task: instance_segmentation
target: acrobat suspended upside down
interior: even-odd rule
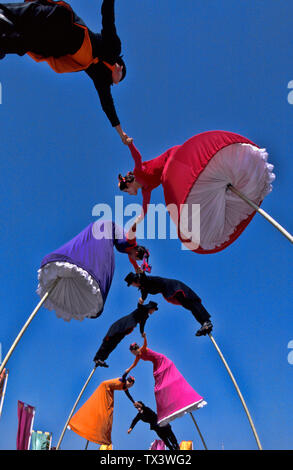
[[[158,310],[157,303],[151,301],[145,305],[138,304],[137,308],[131,313],[121,318],[112,324],[104,338],[101,345],[94,358],[96,366],[108,367],[105,361],[109,356],[110,354],[124,338],[126,336],[131,333],[139,323],[140,332],[143,337],[144,333],[144,328],[147,320],[152,313],[156,310]]]
[[[194,317],[202,326],[196,333],[197,337],[208,334],[212,331],[213,326],[210,320],[210,315],[202,304],[200,299],[194,291],[181,281],[157,276],[150,276],[143,273],[129,273],[125,279],[126,285],[137,287],[141,292],[140,302],[143,303],[149,294],[153,295],[160,294],[169,302],[176,305],[180,305],[191,312]]]
[[[102,20],[102,29],[100,33],[93,33],[72,9],[70,5],[64,1],[42,0],[25,0],[25,2],[0,4],[0,59],[11,53],[21,55],[27,54],[37,62],[46,61],[53,70],[58,73],[67,73],[85,71],[92,80],[100,98],[101,105],[111,124],[116,130],[124,143],[128,145],[132,141],[122,129],[115,108],[111,92],[111,85],[120,83],[126,75],[126,67],[121,55],[121,41],[116,32],[114,10],[114,0],[104,0],[101,8]]]

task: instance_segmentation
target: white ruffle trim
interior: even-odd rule
[[[85,318],[92,317],[101,312],[103,308],[103,300],[99,285],[88,272],[76,265],[66,262],[51,262],[38,270],[38,278],[39,282],[37,290],[38,295],[42,298],[55,280],[58,279],[58,283],[44,304],[45,308],[49,310],[54,310],[58,318],[62,318],[66,321],[73,319],[82,321]]]
[[[192,249],[197,249],[198,243],[204,250],[211,250],[221,245],[228,240],[239,224],[254,212],[253,208],[235,194],[226,189],[229,183],[258,205],[262,202],[266,195],[272,191],[272,183],[275,178],[273,171],[273,165],[268,163],[268,155],[265,149],[260,149],[250,144],[237,143],[232,144],[217,152],[202,172],[193,186],[185,202],[186,205],[199,204],[201,209],[197,210],[193,205],[194,212],[188,214],[188,219],[182,220],[181,234],[190,240],[190,234],[184,231],[184,227],[192,227],[192,219],[194,227],[200,210],[200,235],[197,227],[192,236],[192,240],[195,244],[194,248],[187,246]]]
[[[177,418],[184,416],[187,413],[189,413],[197,409],[203,408],[207,403],[205,400],[201,399],[201,400],[185,407],[166,417],[159,421],[158,422],[158,426],[163,426]]]

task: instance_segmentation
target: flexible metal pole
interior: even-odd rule
[[[293,236],[268,214],[242,193],[238,190],[231,184],[226,185],[233,193],[237,195],[248,204],[256,211],[260,214],[277,229],[292,243],[293,243]]]
[[[89,449],[88,448],[89,443],[88,439],[86,443],[85,450]]]
[[[235,379],[223,355],[215,340],[211,334],[209,334],[209,336],[218,353],[226,368],[233,383],[241,401],[249,421],[251,427],[258,446],[259,450],[263,450],[258,436],[253,422],[246,404],[244,399],[239,388]]]
[[[84,392],[94,373],[96,369],[96,366],[95,366],[84,385],[72,409],[66,422],[60,437],[57,445],[56,450],[60,450],[59,449],[65,433],[70,420],[80,400]]]
[[[34,318],[55,287],[58,281],[58,279],[54,281],[54,282],[50,288],[45,294],[40,301],[20,331],[12,345],[1,364],[0,369],[0,375],[3,370],[5,366],[17,345],[26,330],[31,322]]]
[[[2,396],[0,402],[0,418],[1,418],[3,406],[6,390],[8,378],[8,375],[9,373],[7,369],[6,374],[4,381],[2,392]]]
[[[191,412],[189,413],[194,423],[199,434],[201,440],[205,449],[205,450],[209,450],[208,449],[205,442],[201,432],[197,423],[192,413]]]

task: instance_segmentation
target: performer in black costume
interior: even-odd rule
[[[92,80],[99,95],[102,108],[112,125],[118,132],[123,142],[127,145],[132,141],[122,129],[115,108],[111,92],[111,85],[119,83],[124,77],[126,73],[126,67],[121,55],[121,42],[116,32],[114,10],[114,0],[104,0],[101,7],[102,19],[102,28],[101,33],[93,33],[77,15],[72,9],[69,4],[63,1],[43,0],[26,0],[22,3],[12,3],[0,4],[0,59],[11,52],[21,56],[27,53],[37,62],[46,61],[58,73],[85,71]]]
[[[121,318],[112,324],[103,340],[101,345],[94,358],[96,366],[108,367],[105,361],[113,350],[115,349],[125,336],[131,333],[138,324],[139,324],[141,336],[144,336],[144,328],[149,315],[158,309],[158,303],[150,301],[147,305],[138,304],[137,308],[131,313]]]
[[[146,423],[150,424],[150,429],[156,432],[158,436],[165,444],[169,450],[179,450],[180,447],[169,423],[163,426],[159,426],[157,423],[157,414],[150,408],[146,406],[143,402],[139,401],[135,402],[127,389],[125,392],[128,397],[133,403],[136,408],[137,408],[138,412],[131,424],[128,430],[128,434],[132,431],[135,426],[140,420]]]
[[[201,300],[194,291],[185,284],[179,280],[171,279],[155,276],[148,276],[144,273],[139,274],[129,273],[125,279],[127,285],[137,287],[141,292],[141,296],[139,303],[143,304],[149,294],[153,295],[160,294],[169,302],[176,305],[180,305],[191,312],[195,319],[203,326],[196,332],[196,336],[200,336],[208,334],[212,331],[213,326],[210,320],[210,315],[201,303]]]

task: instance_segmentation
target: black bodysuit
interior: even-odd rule
[[[80,48],[83,42],[86,26],[67,3],[67,7],[50,0],[37,0],[21,3],[12,3],[0,4],[0,10],[11,23],[11,26],[0,18],[0,54],[12,53],[23,55],[30,52],[46,57],[60,57],[70,54],[75,54]],[[98,57],[100,61],[84,70],[92,80],[99,96],[102,108],[114,128],[120,124],[115,108],[111,92],[112,78],[112,72],[101,61],[105,61],[111,65],[115,64],[121,53],[121,42],[116,32],[114,10],[114,0],[104,0],[101,8],[102,18],[102,29],[100,33],[94,33],[88,29],[94,57]]]

